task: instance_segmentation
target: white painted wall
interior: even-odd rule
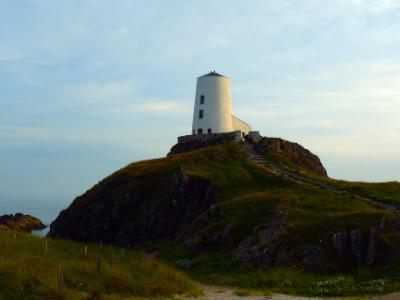
[[[249,124],[232,115],[232,109],[230,87],[230,79],[214,72],[213,72],[197,78],[197,83],[193,118],[192,129],[192,134],[199,134],[198,130],[201,129],[203,134],[207,134],[210,128],[212,133],[223,133],[235,131],[240,131],[245,134],[247,134],[252,130]],[[201,96],[204,96],[204,104],[201,103]],[[200,111],[203,111],[203,118],[200,118]]]
[[[245,134],[247,135],[252,129],[251,130],[251,126],[238,118],[232,115],[232,119],[233,129],[235,131],[240,131]]]
[[[202,129],[203,133],[207,133],[209,128],[214,133],[233,132],[231,96],[230,89],[230,79],[224,76],[213,76],[208,74],[197,78],[196,92],[192,128],[192,132],[196,134],[198,133],[198,129]],[[203,109],[203,118],[199,119],[199,111]],[[200,104],[201,95],[204,95],[204,104]]]

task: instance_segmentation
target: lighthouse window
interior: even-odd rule
[[[203,129],[198,129],[198,134],[202,134],[203,133]]]
[[[211,128],[208,129],[208,134],[211,134],[212,132]]]
[[[199,119],[203,119],[204,113],[204,111],[203,110],[199,110]]]
[[[200,98],[200,104],[204,104],[204,95],[201,95]]]

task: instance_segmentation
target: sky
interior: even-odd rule
[[[196,78],[213,70],[230,77],[234,114],[249,123],[263,135],[282,138],[299,143],[318,155],[332,177],[349,180],[370,181],[400,181],[400,0],[301,0],[203,1],[67,0],[0,0],[0,204],[26,201],[34,206],[43,203],[68,203],[106,176],[133,161],[165,156],[179,135],[190,134]]]

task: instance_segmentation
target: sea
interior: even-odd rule
[[[58,215],[61,211],[67,207],[69,203],[59,202],[43,202],[23,201],[15,201],[13,202],[0,202],[0,215],[10,214],[14,214],[20,212],[24,214],[28,214],[40,219],[47,227],[45,229],[32,231],[32,234],[43,236],[47,234],[51,223]]]

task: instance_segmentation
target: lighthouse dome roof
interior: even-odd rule
[[[222,77],[229,78],[225,76],[218,73],[214,71],[212,71],[209,73],[204,75],[199,77],[199,78],[211,76],[212,77]]]

